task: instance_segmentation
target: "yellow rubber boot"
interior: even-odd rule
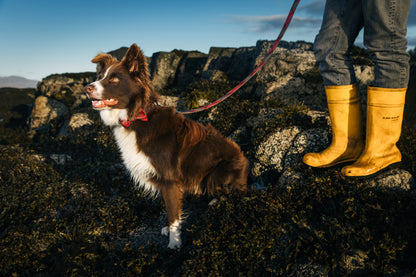
[[[365,149],[360,157],[354,164],[347,166],[342,169],[342,174],[351,177],[369,177],[376,174],[401,162],[401,154],[396,145],[400,137],[403,118],[403,114],[405,101],[405,96],[407,88],[399,89],[389,89],[369,87],[368,90],[366,140]]]
[[[310,166],[322,168],[330,167],[345,162],[356,161],[362,153],[364,147],[364,143],[362,135],[362,126],[361,107],[359,91],[357,85],[349,85],[345,86],[329,86],[325,87],[329,112],[332,128],[332,141],[329,147],[320,153],[308,153],[303,158],[304,163]]]

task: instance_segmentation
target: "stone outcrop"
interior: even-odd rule
[[[175,78],[177,69],[180,61],[181,61],[183,54],[178,51],[173,51],[171,52],[160,52],[156,53],[152,56],[150,66],[149,64],[150,73],[152,77],[152,81],[154,86],[157,91],[161,91],[174,85]]]
[[[80,105],[87,99],[84,88],[85,85],[92,82],[95,78],[96,73],[89,72],[84,73],[66,74],[59,74],[51,75],[43,79],[37,86],[38,94],[57,100],[63,103],[70,108],[74,107],[75,108]]]

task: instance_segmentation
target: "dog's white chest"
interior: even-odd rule
[[[142,152],[138,150],[136,136],[135,132],[125,130],[122,126],[114,128],[114,134],[118,145],[120,149],[123,161],[126,167],[129,171],[136,185],[142,188],[147,192],[151,194],[155,194],[158,192],[157,189],[151,180],[153,178],[157,176],[157,172],[151,163],[148,157]]]

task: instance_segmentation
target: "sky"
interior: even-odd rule
[[[145,55],[150,57],[153,53],[161,51],[171,51],[175,49],[188,50],[197,50],[208,54],[210,47],[233,47],[254,46],[258,40],[275,40],[292,5],[292,1],[274,0],[255,0],[250,1],[224,0],[199,1],[193,0],[115,0],[0,0],[0,76],[16,75],[39,81],[50,74],[72,72],[95,71],[95,65],[90,62],[95,55],[101,52],[107,52],[136,43],[143,51]],[[292,22],[283,39],[289,41],[302,40],[312,42],[320,28],[325,0],[301,0]],[[410,48],[416,46],[416,0],[412,0],[412,4],[408,26],[408,39]],[[362,35],[356,41],[358,45],[362,45]]]

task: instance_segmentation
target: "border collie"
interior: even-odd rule
[[[217,190],[235,191],[243,193],[247,192],[247,179],[249,163],[237,144],[221,135],[218,131],[211,126],[204,126],[183,116],[170,107],[165,107],[157,105],[158,95],[153,88],[150,80],[146,59],[138,46],[133,43],[120,63],[109,54],[100,53],[91,61],[97,64],[97,80],[85,87],[88,98],[92,101],[93,108],[99,111],[101,118],[106,125],[111,126],[121,154],[123,162],[130,173],[135,184],[152,194],[156,195],[160,193],[164,201],[168,218],[168,226],[162,229],[162,235],[169,235],[169,248],[175,249],[181,247],[180,229],[182,210],[182,201],[184,193],[197,194],[212,194]]]

